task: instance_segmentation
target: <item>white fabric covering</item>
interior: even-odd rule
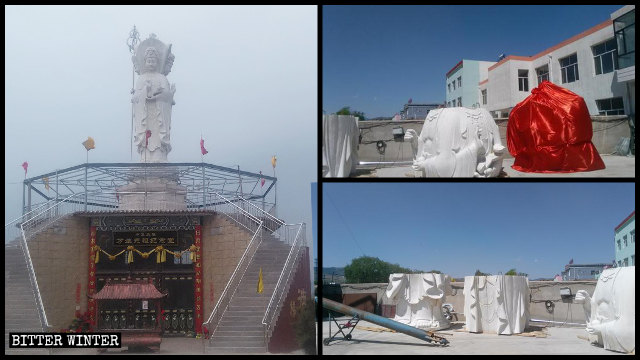
[[[523,332],[530,318],[529,309],[529,288],[528,279],[524,276],[514,276],[500,275],[496,276],[465,276],[464,291],[465,300],[464,309],[467,332],[483,332],[501,334],[513,334]]]
[[[429,177],[497,177],[501,171],[505,148],[501,143],[499,130],[494,120],[486,109],[470,109],[461,107],[430,110],[426,118],[419,137],[415,131],[406,131],[405,140],[411,141],[414,154],[414,160],[412,168],[416,171],[418,176]]]
[[[358,158],[357,153],[359,138],[359,132],[356,117],[353,116],[335,115],[323,115],[323,142],[322,146],[323,166],[322,177],[348,177],[355,169],[358,164]]]
[[[630,353],[635,351],[635,266],[605,269],[600,276],[592,297],[584,290],[578,291],[575,298],[575,303],[583,303],[587,320],[587,331],[592,342],[596,342],[608,350]]]
[[[391,274],[385,295],[396,304],[396,315],[393,320],[418,328],[430,330],[444,329],[450,326],[449,321],[444,318],[441,307],[446,298],[446,294],[451,294],[450,279],[448,275],[431,273],[424,273],[422,274]]]

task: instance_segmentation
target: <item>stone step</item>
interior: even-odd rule
[[[240,332],[251,331],[249,332],[258,331],[264,331],[264,326],[261,324],[251,324],[253,325],[247,324],[220,324],[213,335],[219,331],[227,332],[226,331]]]
[[[219,330],[222,328],[219,328],[215,333],[214,337],[231,337],[252,336],[257,336],[264,337],[264,331],[262,330],[251,330],[239,331]]]
[[[205,346],[205,354],[232,354],[236,355],[245,354],[260,354],[267,353],[265,346],[255,347],[230,347],[226,348],[220,347],[215,347]]]
[[[215,336],[210,339],[209,346],[216,347],[222,347],[226,348],[231,347],[257,347],[264,346],[264,335],[255,336],[251,336],[243,335],[241,336]]]
[[[248,322],[257,323],[262,321],[264,313],[250,313],[246,312],[242,313],[236,312],[229,312],[227,311],[222,318],[222,320],[226,325],[226,322],[232,322],[236,323],[241,322]]]
[[[264,306],[251,306],[247,305],[241,306],[234,304],[228,307],[227,311],[239,311],[237,310],[244,311],[256,311],[264,313],[265,310],[266,312],[266,307]]]

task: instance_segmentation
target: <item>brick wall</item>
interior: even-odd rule
[[[204,321],[206,321],[223,291],[251,239],[252,234],[223,215],[204,216],[202,230],[202,251],[203,267],[204,299],[203,303],[204,309]]]
[[[60,221],[45,231],[36,235],[28,242],[30,253],[48,321],[56,332],[59,328],[67,328],[75,317],[77,284],[80,284],[80,311],[84,312],[87,308],[88,257],[89,253],[89,219],[71,216]]]

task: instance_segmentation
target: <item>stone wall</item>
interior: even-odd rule
[[[419,135],[425,119],[421,120],[392,121],[390,120],[374,120],[360,121],[358,124],[362,138],[358,148],[358,160],[361,162],[384,162],[407,161],[412,161],[413,157],[413,153],[410,142],[401,140],[396,142],[392,133],[393,128],[398,127],[402,127],[405,132],[409,129],[414,129]],[[380,140],[384,141],[386,146],[382,155],[377,149],[376,142]]]
[[[71,216],[61,220],[51,227],[33,237],[28,243],[31,257],[39,288],[43,301],[48,321],[55,331],[64,328],[68,328],[75,316],[76,306],[76,293],[78,284],[80,284],[80,293],[79,304],[81,312],[85,312],[87,308],[87,296],[89,241],[89,218]]]
[[[362,136],[362,141],[359,146],[358,153],[359,161],[383,162],[412,161],[412,150],[409,141],[393,141],[392,128],[402,126],[405,132],[409,129],[414,129],[419,135],[422,130],[424,120],[413,120],[411,121],[360,121],[359,126]],[[603,117],[592,117],[593,136],[592,141],[597,150],[601,155],[614,153],[616,146],[622,137],[631,137],[627,117]],[[507,148],[507,118],[494,119],[499,129],[502,144]],[[376,148],[377,140],[383,140],[387,144],[384,154],[380,154]],[[513,158],[507,150],[504,158]]]
[[[204,309],[204,321],[207,320],[237,265],[253,235],[223,215],[204,216],[202,228],[202,247],[204,295],[203,303]]]
[[[591,295],[593,294],[597,281],[592,280],[588,281],[564,281],[560,282],[548,281],[530,281],[529,285],[531,290],[530,311],[532,319],[585,324],[586,320],[582,305],[574,303],[572,298],[564,300],[560,298],[560,288],[569,287],[574,296],[578,290],[585,290]],[[387,283],[368,283],[364,284],[341,284],[341,288],[342,294],[366,293],[373,293],[377,294],[378,304],[377,314],[382,314],[382,305],[390,305],[393,303],[384,295],[387,287]],[[458,313],[458,321],[465,321],[463,312],[464,306],[463,282],[452,282],[453,295],[447,295],[445,302],[453,305],[454,310]],[[548,312],[544,303],[548,300],[553,302],[553,312]]]

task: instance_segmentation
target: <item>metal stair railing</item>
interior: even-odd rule
[[[60,218],[72,212],[64,205],[74,205],[68,201],[76,197],[83,196],[85,194],[74,194],[51,205],[47,206],[42,206],[24,215],[19,220],[23,220],[19,225],[21,232],[21,245],[27,268],[34,298],[38,310],[38,314],[41,326],[43,332],[48,332],[50,325],[48,322],[41,295],[39,289],[28,246],[27,240],[39,232],[45,229]]]
[[[255,228],[255,231],[250,242],[244,252],[208,319],[202,324],[209,332],[210,336],[214,334],[235,293],[238,288],[241,281],[244,277],[246,271],[262,241],[262,236],[263,226],[262,221],[242,209],[228,199],[217,193],[210,193],[211,200],[223,200],[222,205],[219,201],[215,201],[216,205],[212,205],[211,208],[226,215],[240,225],[250,231]]]
[[[53,199],[41,204],[35,208],[19,217],[11,221],[5,225],[5,244],[14,240],[18,240],[22,236],[22,232],[20,226],[24,222],[36,214],[43,209],[50,206],[58,200]]]
[[[291,285],[292,278],[291,276],[293,271],[298,265],[300,258],[301,249],[306,246],[305,236],[306,234],[306,228],[304,223],[287,225],[282,228],[285,230],[285,237],[289,237],[295,230],[295,236],[293,241],[286,261],[268,305],[263,318],[262,323],[264,327],[264,344],[268,346],[274,328],[275,322],[278,318],[282,307],[283,296],[287,294]],[[297,226],[297,231],[294,227]]]
[[[258,224],[262,222],[259,218],[246,211],[241,207],[237,205],[231,200],[217,193],[213,192],[209,194],[207,204],[206,208],[225,215],[244,228],[252,233],[255,233],[259,227]]]
[[[268,212],[260,208],[253,203],[241,197],[240,198],[241,203],[243,209],[258,218],[263,218],[267,220],[266,222],[267,224],[263,224],[263,226],[272,232],[276,232],[279,228],[285,225],[285,222],[275,217]],[[270,225],[270,221],[276,224],[276,226],[267,226]]]
[[[84,193],[76,193],[45,208],[38,213],[21,223],[21,228],[25,238],[27,240],[61,218],[75,212],[84,210],[84,205],[80,200],[84,201]]]

